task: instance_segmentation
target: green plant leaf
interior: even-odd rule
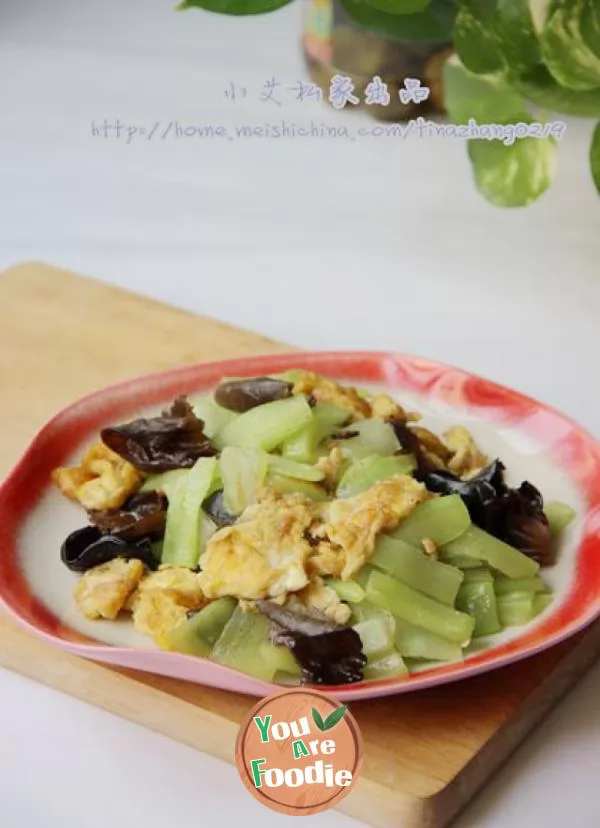
[[[361,0],[340,0],[342,7],[350,19],[366,30],[390,39],[412,42],[436,43],[450,43],[452,34],[452,28],[456,10],[454,0],[435,0],[421,13],[409,15],[391,14],[384,12]]]
[[[501,74],[489,75],[475,75],[469,72],[455,55],[446,61],[443,71],[444,99],[446,109],[451,120],[455,123],[466,123],[471,117],[479,123],[492,122],[505,123],[531,120],[523,97],[510,86]]]
[[[347,705],[343,705],[332,712],[325,720],[323,730],[329,730],[333,728],[343,717],[348,709]]]
[[[543,29],[554,6],[555,0],[528,0],[533,27],[535,32],[538,37]]]
[[[581,91],[570,90],[559,85],[544,66],[539,66],[520,77],[512,79],[512,86],[525,98],[545,110],[578,117],[589,117],[600,118],[600,88],[591,90]]]
[[[323,731],[326,729],[325,724],[318,710],[312,707],[311,712],[312,718],[319,730]]]
[[[498,207],[524,207],[537,200],[550,186],[554,178],[556,165],[556,144],[552,138],[526,138],[518,139],[514,144],[507,145],[498,140],[479,139],[470,141],[468,149],[477,187],[487,200]]]
[[[289,4],[293,0],[183,0],[175,9],[181,11],[193,8],[198,8],[206,11],[223,14],[240,16],[245,15],[256,15],[271,12]]]
[[[541,62],[541,52],[530,9],[529,0],[497,0],[496,9],[494,17],[494,31],[497,47],[509,69],[520,74],[532,68]]]
[[[488,0],[463,0],[458,9],[453,29],[453,41],[455,49],[464,65],[472,72],[478,74],[488,74],[500,70],[503,66],[503,62],[497,46],[493,31],[493,13],[495,9],[495,3]]]
[[[590,150],[590,166],[593,180],[597,190],[600,194],[600,121],[596,126],[593,135]]]
[[[380,10],[391,14],[400,15],[410,15],[422,12],[429,5],[432,0],[365,0],[366,3]]]
[[[596,56],[600,56],[600,5],[597,0],[585,0],[585,3],[581,19],[581,32],[586,43],[589,48]]]
[[[600,58],[588,46],[582,35],[582,18],[586,0],[555,0],[540,36],[540,44],[543,59],[549,71],[559,84],[570,89],[583,91],[600,87]]]

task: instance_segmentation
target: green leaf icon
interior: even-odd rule
[[[343,705],[332,712],[326,719],[323,726],[322,730],[328,730],[333,728],[343,717],[348,709],[347,705]]]
[[[325,724],[319,712],[314,708],[312,708],[311,713],[313,720],[318,728],[322,731],[326,730]]]

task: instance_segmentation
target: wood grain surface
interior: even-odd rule
[[[82,395],[110,383],[150,371],[202,360],[294,350],[257,334],[236,329],[43,264],[30,263],[0,273],[0,382],[4,412],[0,434],[0,477],[5,475],[40,426],[61,407]],[[445,827],[551,707],[584,673],[600,653],[600,623],[570,641],[529,660],[475,679],[418,693],[351,705],[364,738],[364,767],[356,786],[340,805],[340,810],[378,828],[440,828]],[[59,652],[31,638],[0,617],[0,664],[232,763],[239,723],[257,700],[175,680],[107,667]]]

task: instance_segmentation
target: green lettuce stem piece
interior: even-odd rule
[[[366,593],[369,600],[391,612],[396,616],[408,621],[448,640],[464,646],[470,642],[476,623],[471,616],[435,601],[385,574],[374,570],[369,577]]]
[[[350,465],[343,474],[337,488],[337,497],[352,497],[365,491],[375,484],[392,477],[410,474],[416,467],[415,458],[411,455],[404,455],[385,457],[370,455]]]
[[[418,548],[422,548],[422,541],[428,537],[437,547],[447,544],[464,534],[471,525],[469,513],[463,501],[459,495],[449,495],[441,497],[435,497],[417,506],[409,516],[403,520],[395,530],[391,533],[393,537]]]
[[[352,580],[344,581],[334,578],[325,578],[325,584],[334,590],[343,601],[354,604],[359,604],[365,599],[365,591],[357,582]]]
[[[483,531],[479,527],[472,525],[467,531],[445,546],[451,555],[459,555],[473,558],[482,562],[486,562],[490,567],[511,578],[528,578],[533,577],[539,572],[539,564],[516,549]]]
[[[576,516],[575,510],[565,503],[559,502],[548,502],[544,508],[544,512],[548,520],[551,534],[555,537],[561,534],[562,531],[573,521]]]
[[[396,647],[403,657],[432,661],[451,662],[463,660],[463,651],[461,646],[402,619],[396,618],[395,641]]]
[[[268,638],[270,623],[267,617],[257,612],[244,612],[238,605],[224,628],[222,633],[215,644],[209,658],[213,661],[266,681],[271,681],[276,671],[274,663],[275,659],[264,658],[263,646],[269,644]]]
[[[467,613],[475,619],[474,637],[480,637],[489,635],[499,632],[501,628],[498,616],[495,591],[491,576],[488,582],[484,581],[465,583],[460,587],[456,603],[457,609]]]
[[[531,621],[535,617],[534,606],[534,595],[530,592],[513,592],[497,596],[497,606],[500,623],[505,627],[523,626]]]
[[[234,598],[224,597],[212,602],[191,617],[165,634],[161,642],[161,646],[169,650],[197,656],[206,657],[219,637],[234,611],[237,603]]]
[[[196,568],[202,549],[202,539],[200,535],[201,519],[201,507],[210,489],[216,467],[216,458],[200,458],[190,470],[188,475],[177,480],[168,505],[162,556],[162,563],[192,568]]]
[[[409,671],[401,655],[396,651],[392,651],[381,656],[377,660],[368,661],[364,671],[364,676],[365,680],[382,680],[387,678],[408,676]]]
[[[444,604],[453,606],[464,576],[459,569],[434,560],[416,548],[400,540],[381,535],[377,542],[375,551],[369,562],[374,566],[383,570],[412,588]]]
[[[299,431],[312,419],[312,411],[305,397],[297,396],[263,404],[249,410],[227,424],[218,434],[219,443],[223,446],[234,446],[246,448],[255,448],[270,452]]]

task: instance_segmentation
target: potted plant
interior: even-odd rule
[[[499,207],[523,207],[539,199],[553,183],[557,162],[558,146],[565,128],[561,115],[600,119],[600,0],[308,0],[308,16],[304,42],[309,68],[321,86],[330,83],[332,75],[346,73],[361,92],[375,75],[389,87],[391,107],[372,110],[384,118],[403,119],[416,117],[415,101],[404,105],[398,94],[404,78],[419,79],[431,93],[419,114],[444,112],[454,135],[464,136],[476,186],[486,200]],[[183,0],[179,8],[197,7],[226,14],[255,14],[274,11],[292,0]],[[600,123],[593,132],[589,155],[592,182],[600,193]]]

